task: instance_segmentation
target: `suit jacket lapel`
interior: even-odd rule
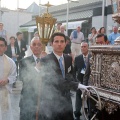
[[[51,53],[50,55],[52,60],[55,61],[57,69],[58,74],[61,74],[62,76],[62,74],[58,60],[54,54],[55,53]]]
[[[49,54],[51,55],[53,60],[55,61],[56,65],[60,68],[58,60],[54,54],[54,53]]]
[[[68,62],[67,59],[66,55],[62,55],[64,56],[64,61],[65,73],[66,74],[68,70],[67,65]]]
[[[30,57],[30,62],[34,67],[36,63],[32,54]]]

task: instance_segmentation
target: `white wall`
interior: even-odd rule
[[[19,16],[18,17],[18,12],[16,11],[11,11],[13,10],[5,12],[4,12],[2,16],[2,21],[4,24],[4,29],[6,29],[8,38],[8,42],[9,41],[9,37],[11,36],[15,36],[16,38],[16,32],[20,31],[19,30],[19,26],[24,24],[30,21],[31,19],[32,21],[32,14],[30,13],[23,12],[19,12]]]
[[[106,6],[111,5],[111,0],[106,0]]]
[[[94,16],[96,17],[92,17],[92,27],[95,27],[97,31],[101,26],[102,28],[102,16]]]

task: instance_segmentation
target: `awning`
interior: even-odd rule
[[[83,11],[75,13],[69,14],[69,18],[68,16],[69,20],[69,22],[72,21],[79,21],[84,20],[88,18],[91,18],[93,14],[93,10],[86,10],[88,11]],[[30,26],[33,27],[31,26],[36,26],[36,20],[34,19],[25,24],[20,26],[22,29],[22,27],[26,27]],[[59,21],[62,22],[66,22],[66,16],[67,18],[66,13],[65,15],[55,16],[53,17],[57,18],[58,23]]]
[[[84,20],[84,19],[92,17],[93,13],[93,10],[89,10],[87,11],[83,11],[75,13],[69,14],[68,20],[71,21],[80,20]],[[57,20],[58,21],[66,21],[66,17],[68,17],[66,15],[63,15],[59,16],[54,16]]]
[[[29,27],[20,27],[20,31],[23,32],[27,31],[28,32],[34,32],[34,28],[35,29],[38,27],[36,26],[31,26]]]
[[[68,22],[68,29],[76,29],[79,25],[80,27],[82,23],[86,21],[87,20],[82,20],[84,21],[80,21]],[[66,22],[62,23],[62,26],[63,24],[66,28]]]

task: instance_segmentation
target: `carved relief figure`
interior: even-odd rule
[[[120,72],[119,74],[120,68],[120,66],[118,62],[114,62],[111,64],[110,73],[111,82],[115,83],[118,78],[120,77]]]

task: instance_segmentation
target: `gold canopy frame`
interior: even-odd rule
[[[55,24],[57,20],[56,18],[52,18],[54,17],[49,13],[48,12],[48,7],[53,6],[49,4],[49,1],[48,3],[43,6],[47,6],[47,12],[41,15],[42,16],[37,16],[36,19],[36,23],[39,34],[40,39],[44,45],[46,45],[50,39],[51,36],[54,32],[55,28]]]

